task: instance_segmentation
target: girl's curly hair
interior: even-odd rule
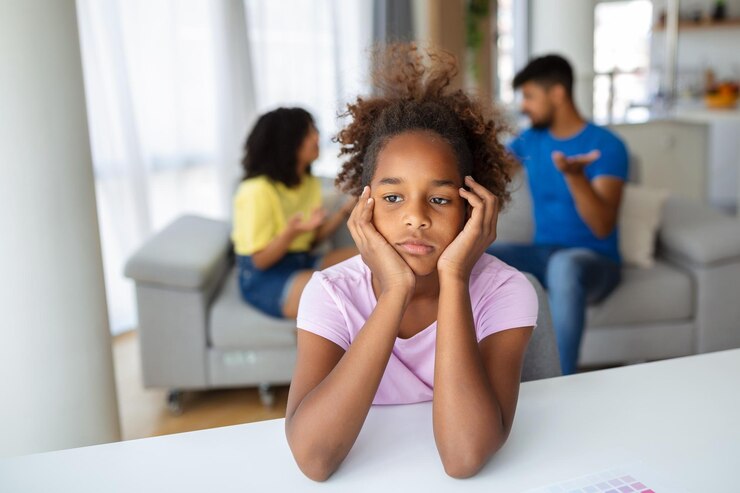
[[[340,156],[348,156],[335,181],[337,187],[343,192],[358,196],[374,175],[378,154],[392,137],[408,131],[428,131],[439,135],[451,146],[457,159],[461,177],[472,175],[475,180],[497,196],[501,207],[509,200],[508,185],[510,181],[511,159],[505,148],[499,141],[499,136],[508,131],[505,120],[494,107],[459,90],[453,90],[450,85],[457,72],[455,56],[442,50],[427,49],[422,50],[412,43],[398,43],[374,49],[373,82],[376,94],[368,98],[359,97],[339,116],[352,118],[351,122],[340,131],[335,140],[340,143]]]

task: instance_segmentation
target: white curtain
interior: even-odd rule
[[[181,214],[190,213],[219,218],[229,218],[232,194],[242,174],[240,163],[243,141],[257,114],[278,106],[297,105],[307,108],[315,117],[322,136],[322,157],[313,168],[317,174],[334,175],[338,167],[337,146],[331,140],[338,130],[337,114],[350,99],[367,91],[368,50],[372,32],[372,0],[77,0],[78,13],[108,301],[112,332],[117,333],[136,326],[133,284],[122,276],[125,261],[152,233],[161,229]]]
[[[228,218],[233,184],[240,174],[239,162],[241,144],[255,110],[244,8],[242,0],[78,0],[77,4],[101,235],[111,327],[114,334],[136,326],[133,284],[122,276],[125,261],[149,236],[184,212],[220,218]]]
[[[255,80],[256,107],[259,113],[281,106],[300,106],[310,111],[316,120],[321,136],[321,156],[312,168],[315,175],[334,176],[340,163],[337,158],[338,146],[331,141],[342,124],[337,118],[338,112],[343,111],[345,104],[359,94],[368,94],[370,83],[368,79],[369,49],[372,42],[373,0],[245,0],[249,37],[254,73],[259,75]]]

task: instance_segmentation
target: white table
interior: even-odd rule
[[[740,492],[740,349],[526,383],[522,385],[515,425],[508,442],[479,475],[469,480],[453,480],[444,474],[433,440],[430,403],[373,408],[355,445],[339,471],[325,484],[314,483],[301,475],[284,440],[283,419],[0,460],[0,490],[4,492],[186,492],[331,491],[354,492],[426,491],[516,492],[617,466],[637,459],[690,492]]]

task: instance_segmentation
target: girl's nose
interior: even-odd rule
[[[415,204],[412,202],[406,208],[404,219],[405,224],[410,227],[416,229],[424,229],[428,228],[431,222],[427,212],[426,204]]]

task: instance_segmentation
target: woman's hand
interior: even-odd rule
[[[396,290],[406,296],[411,296],[415,287],[415,275],[408,265],[395,250],[377,230],[372,222],[372,218],[374,206],[374,199],[370,198],[370,187],[365,187],[358,201],[351,214],[347,224],[350,232],[357,246],[363,260],[380,283],[382,293]]]
[[[313,231],[319,227],[323,222],[326,216],[326,211],[322,208],[315,208],[312,212],[309,218],[305,220],[303,218],[303,214],[300,212],[291,217],[288,223],[288,229],[297,235],[300,234]]]
[[[438,260],[437,265],[440,277],[450,275],[468,281],[473,267],[480,257],[496,238],[496,230],[499,207],[497,197],[481,185],[474,181],[471,176],[466,176],[465,181],[471,190],[459,189],[459,194],[468,201],[472,211],[463,229],[453,241],[446,248]]]

